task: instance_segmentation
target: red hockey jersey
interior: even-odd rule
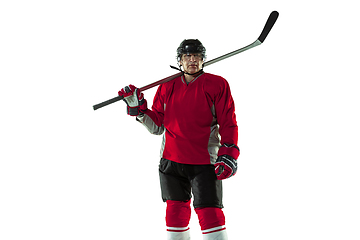
[[[161,151],[161,157],[178,163],[202,165],[203,164],[214,164],[217,158],[217,153],[221,145],[225,143],[237,145],[238,137],[238,129],[236,120],[234,103],[229,86],[228,82],[222,77],[207,73],[203,73],[187,84],[183,76],[177,78],[159,86],[153,102],[152,110],[147,110],[144,115],[137,118],[151,133],[159,135],[164,133]]]

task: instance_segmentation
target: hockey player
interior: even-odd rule
[[[123,88],[119,93],[127,104],[127,113],[134,117],[148,129],[150,133],[158,135],[163,134],[163,140],[161,148],[161,158],[159,166],[160,182],[163,201],[167,203],[166,218],[168,240],[190,240],[189,223],[191,210],[190,201],[193,194],[193,205],[199,220],[204,240],[227,240],[222,199],[222,180],[235,175],[237,168],[237,159],[240,153],[237,143],[238,139],[238,130],[235,113],[234,103],[228,83],[224,78],[204,72],[202,68],[206,55],[206,49],[198,39],[187,39],[182,42],[177,50],[177,58],[179,66],[183,68],[183,75],[158,87],[151,110],[147,108],[147,103],[142,92],[132,84]]]

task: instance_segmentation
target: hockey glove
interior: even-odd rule
[[[219,150],[217,160],[215,164],[215,172],[218,180],[223,180],[235,175],[237,171],[237,160],[236,160],[240,154],[240,149],[234,144],[223,144]]]
[[[124,96],[124,101],[126,102],[127,106],[127,114],[131,116],[137,116],[142,112],[143,112],[148,109],[147,108],[147,102],[144,98],[144,96],[140,89],[132,85],[130,85],[125,87],[118,92],[119,96]]]

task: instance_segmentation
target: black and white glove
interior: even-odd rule
[[[126,102],[127,106],[127,114],[131,116],[137,116],[141,113],[146,111],[147,109],[147,102],[145,98],[144,100],[144,96],[140,89],[132,85],[130,85],[123,88],[118,92],[119,96],[124,96],[124,101]]]
[[[240,149],[234,144],[223,144],[219,150],[218,155],[218,157],[215,163],[215,172],[218,179],[219,180],[223,180],[235,175],[237,171],[237,158],[239,157],[240,153]]]

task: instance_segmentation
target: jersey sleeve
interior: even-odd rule
[[[142,116],[137,116],[137,120],[141,123],[147,128],[150,133],[157,135],[161,135],[164,131],[163,121],[164,119],[164,105],[163,87],[164,86],[160,85],[155,95],[153,102],[152,110],[148,109],[146,110]]]
[[[227,81],[224,78],[218,90],[217,95],[214,102],[216,114],[217,121],[219,125],[219,133],[221,137],[221,146],[225,143],[238,145],[238,129],[235,112],[235,108],[234,101],[231,94],[230,87]]]

